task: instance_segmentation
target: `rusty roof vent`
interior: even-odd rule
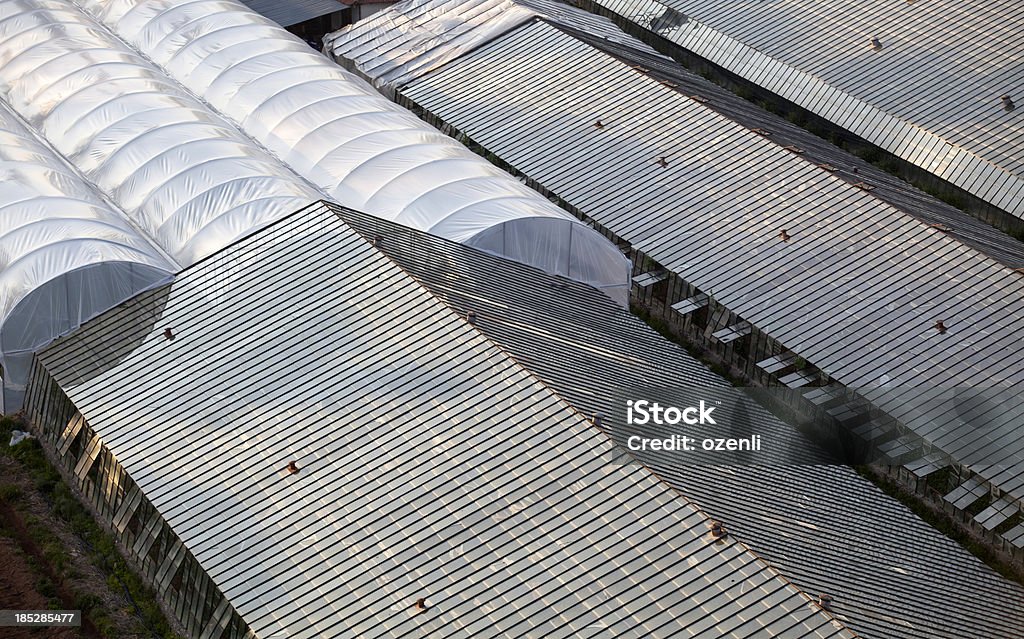
[[[941,334],[945,334],[949,328],[944,324],[943,320],[937,320],[934,325],[934,328]]]
[[[877,51],[882,50],[883,46],[879,38],[873,37],[870,41],[871,46],[873,50]]]
[[[168,328],[165,328],[163,334],[166,339],[170,341],[174,339],[175,335],[170,327],[166,327]]]
[[[783,242],[789,242],[790,238],[792,237],[788,234],[786,229],[781,229],[778,236]]]
[[[417,611],[421,612],[425,612],[428,607],[426,603],[425,598],[418,598],[414,605]]]
[[[605,125],[604,125],[600,119],[597,119],[593,125],[595,128],[599,129],[603,129]]]
[[[289,461],[286,469],[289,473],[294,475],[299,474],[300,470],[295,461]]]
[[[1000,97],[1004,110],[1009,112],[1015,109],[1015,105],[1013,101],[1009,95],[1004,95]]]
[[[711,536],[715,539],[721,539],[727,535],[724,524],[719,521],[712,521],[710,525],[710,530]]]

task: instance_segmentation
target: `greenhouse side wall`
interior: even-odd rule
[[[36,360],[31,374],[25,404],[25,413],[47,455],[104,529],[114,537],[120,551],[155,592],[166,614],[176,620],[188,637],[199,639],[242,639],[254,636],[238,614],[146,497],[142,493],[43,366]]]

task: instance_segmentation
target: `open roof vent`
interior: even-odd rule
[[[667,158],[666,156],[660,156],[658,159],[658,163],[662,168],[666,168],[668,167],[668,163]]]
[[[428,607],[426,603],[425,598],[418,598],[414,605],[415,609],[420,612],[425,612]]]
[[[475,324],[477,320],[477,313],[473,310],[469,310],[466,314],[466,320],[471,324]]]
[[[818,595],[818,605],[823,609],[827,611],[831,611],[832,603],[832,597],[827,594],[823,593]]]
[[[934,328],[941,334],[945,334],[949,328],[944,324],[943,320],[937,320],[934,325]]]
[[[791,238],[786,229],[781,229],[778,236],[783,242],[788,242]]]
[[[286,469],[289,473],[294,475],[299,473],[300,470],[295,461],[289,461]]]
[[[720,539],[724,538],[727,534],[725,526],[722,522],[718,521],[712,521],[710,525],[710,533],[713,539]]]
[[[594,122],[593,126],[598,129],[603,129],[604,125],[600,119],[598,119]]]
[[[1015,109],[1015,105],[1013,101],[1009,95],[1004,95],[1000,97],[1003,107],[1005,111],[1011,111]]]
[[[870,41],[871,46],[873,50],[877,51],[882,50],[883,46],[879,38],[873,37]]]
[[[170,327],[166,327],[168,328],[165,328],[163,333],[164,337],[168,340],[173,340],[175,337],[175,335]]]

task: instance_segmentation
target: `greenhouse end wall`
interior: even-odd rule
[[[109,451],[99,435],[92,429],[44,367],[36,360],[30,376],[25,404],[25,413],[48,456],[104,529],[114,537],[120,551],[155,592],[166,614],[176,620],[187,636],[193,639],[249,639],[255,636],[210,578]]]

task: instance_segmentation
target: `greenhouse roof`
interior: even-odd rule
[[[738,541],[712,536],[706,516],[642,466],[614,463],[615,445],[593,425],[341,221],[327,207],[316,207],[277,223],[180,274],[170,287],[158,321],[135,305],[113,311],[44,350],[39,359],[134,481],[257,636],[286,630],[296,638],[372,632],[380,636],[506,634],[527,637],[577,636],[586,629],[619,637],[850,637],[854,636]],[[110,333],[143,335],[127,353]],[[290,459],[302,470],[295,475],[284,470]],[[165,339],[164,326],[174,326],[174,340]]]
[[[694,286],[838,382],[860,392],[927,442],[1019,499],[1024,499],[1024,440],[1017,429],[1023,408],[1012,390],[1024,382],[1019,333],[1024,317],[1024,276],[962,243],[943,225],[928,225],[872,195],[870,183],[856,182],[771,141],[770,131],[753,131],[709,108],[701,96],[687,96],[549,21],[533,21],[516,28],[400,88],[401,98],[477,144],[669,271]]]
[[[714,517],[805,592],[830,594],[834,614],[860,636],[893,639],[946,639],[950,636],[1005,637],[1024,635],[1024,589],[1000,575],[847,466],[837,464],[792,427],[749,401],[742,410],[730,410],[721,435],[759,433],[767,443],[754,460],[704,465],[675,451],[637,451],[633,455]],[[671,405],[683,405],[688,394],[707,389],[728,398],[740,397],[729,382],[712,372],[677,345],[670,343],[634,316],[586,286],[370,216],[337,208],[342,219],[367,238],[379,238],[380,249],[457,313],[475,312],[475,327],[509,353],[518,362],[584,415],[604,414],[603,427],[620,446],[638,431],[653,437],[694,434],[684,425],[629,427],[620,421],[622,399],[656,392]],[[495,283],[506,279],[519,282],[513,291]],[[709,426],[700,431],[711,437]]]
[[[1024,5],[1016,0],[903,2],[883,0],[783,0],[774,2],[698,0],[596,0],[599,5],[740,76],[775,93],[1017,217],[1024,217],[1024,108],[1024,94],[1017,93],[1024,78],[1024,67],[1018,62],[1024,53]]]

